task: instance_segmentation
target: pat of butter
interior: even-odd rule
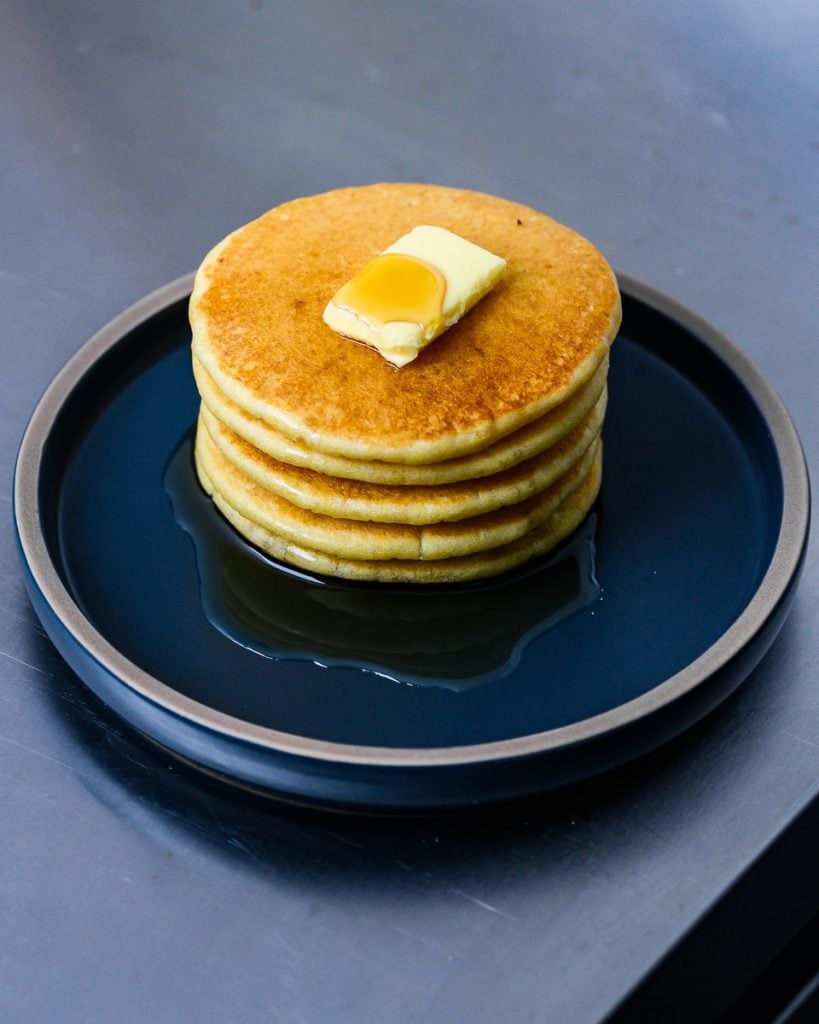
[[[426,345],[455,323],[495,285],[506,269],[505,260],[443,228],[421,224],[399,239],[371,261],[337,292],[325,308],[323,319],[335,332],[374,347],[386,360],[399,367],[413,360]]]

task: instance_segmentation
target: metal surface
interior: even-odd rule
[[[149,290],[188,271],[217,238],[280,200],[338,185],[382,179],[432,180],[497,192],[541,208],[593,238],[613,264],[678,297],[736,339],[780,392],[797,425],[816,475],[819,355],[815,345],[818,215],[816,180],[819,18],[815,5],[794,0],[772,7],[731,2],[661,5],[635,0],[615,5],[284,3],[170,5],[12,2],[3,5],[4,58],[0,65],[2,160],[0,454],[8,489],[17,444],[36,401],[59,367],[98,327]],[[657,1019],[682,1019],[696,997],[699,1020],[712,1019],[816,907],[812,869],[798,861],[744,901],[746,871],[815,805],[819,780],[816,554],[811,549],[793,612],[776,644],[741,692],[684,739],[607,782],[494,817],[421,824],[363,823],[276,810],[186,773],[126,731],[73,677],[37,625],[17,566],[9,509],[0,539],[0,813],[5,835],[0,860],[0,1019],[18,1022],[310,1021],[601,1021],[687,935],[710,970],[677,977]],[[708,947],[704,918],[734,889],[735,939],[749,954],[741,964]],[[771,907],[789,908],[770,928]]]

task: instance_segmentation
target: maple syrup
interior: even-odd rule
[[[422,326],[440,320],[446,289],[446,281],[438,269],[425,261],[412,256],[396,253],[386,253],[377,256],[335,294],[334,305],[348,310],[375,328],[396,322],[407,322]]]
[[[360,669],[399,683],[463,690],[495,681],[513,670],[528,643],[595,601],[601,592],[595,576],[595,514],[591,514],[574,534],[549,555],[502,576],[474,583],[421,585],[359,583],[315,575],[274,560],[244,540],[222,516],[198,483],[193,462],[193,431],[186,436],[167,466],[164,482],[178,522],[194,542],[203,611],[215,629],[242,647],[268,659],[311,661],[319,665]]]

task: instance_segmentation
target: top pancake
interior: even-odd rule
[[[330,455],[413,465],[431,463],[478,451],[557,406],[594,374],[621,322],[619,296],[613,274],[597,248],[571,230],[522,205],[483,194],[428,185],[384,184],[335,191],[283,204],[232,234],[207,255],[197,275],[190,306],[194,353],[226,397],[280,431]],[[373,350],[340,337],[322,322],[322,312],[328,299],[367,262],[403,234],[422,223],[443,226],[508,260],[507,274],[489,295],[409,364],[398,371]]]

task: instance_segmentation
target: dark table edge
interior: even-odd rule
[[[682,936],[644,979],[633,988],[604,1020],[604,1024],[644,1024],[649,1021],[661,1021],[665,1024],[706,1024],[721,1021],[738,999],[811,918],[819,912],[819,873],[816,869],[816,851],[819,847],[819,795],[813,797],[790,823],[783,828],[732,885]],[[791,882],[785,887],[781,881],[787,877]]]

